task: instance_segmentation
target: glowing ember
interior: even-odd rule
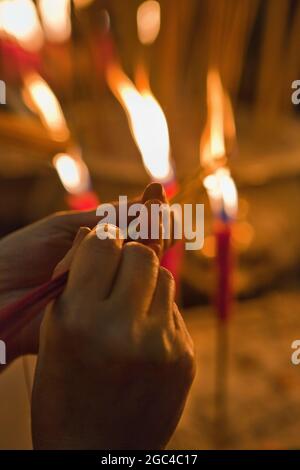
[[[37,74],[29,74],[24,79],[24,89],[23,91],[24,97],[27,103],[39,116],[45,126],[49,131],[53,139],[59,141],[64,141],[68,139],[70,134],[66,123],[62,109],[56,97],[46,82]]]
[[[70,4],[70,0],[39,0],[38,4],[43,24],[47,39],[53,42],[63,42],[68,40],[71,34]]]
[[[25,49],[33,51],[37,50],[43,45],[43,32],[40,24],[35,5],[32,0],[3,0],[0,4],[0,28],[2,35],[3,33],[13,38]]]
[[[75,158],[68,154],[59,154],[54,157],[53,162],[58,174],[61,181],[63,185],[68,192],[72,194],[79,194],[88,191],[90,182],[89,177],[89,173],[87,168],[84,162],[79,158]]]
[[[150,89],[145,89],[140,93],[135,86],[119,67],[115,65],[108,68],[107,79],[109,87],[126,111],[131,131],[134,139],[141,153],[144,164],[146,169],[153,179],[163,182],[171,179],[172,175],[172,168],[170,162],[170,153],[169,134],[167,122],[164,114],[159,104],[152,94]]]
[[[138,35],[139,39],[142,44],[152,44],[156,39],[159,33],[161,20],[160,4],[156,1],[151,0],[147,0],[140,5],[137,11],[137,27]]]

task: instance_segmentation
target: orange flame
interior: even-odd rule
[[[38,114],[45,127],[48,129],[52,138],[57,141],[64,141],[68,140],[70,133],[61,107],[55,95],[46,82],[41,76],[36,73],[32,73],[24,77],[24,84],[23,95],[26,102],[30,108]]]
[[[89,186],[89,174],[88,169],[85,164],[81,158],[76,158],[70,154],[64,153],[60,153],[54,157],[53,164],[56,169],[60,179],[63,185],[68,192],[72,194],[79,194],[84,192],[88,190]]]
[[[35,5],[32,0],[3,0],[0,4],[0,28],[1,32],[14,39],[25,49],[34,51],[40,49],[44,41],[43,33],[38,16]]]
[[[94,1],[95,0],[73,0],[75,5],[75,8],[82,9],[83,9],[91,5]]]
[[[55,42],[63,42],[68,40],[71,34],[71,20],[70,15],[71,7],[70,0],[39,0],[38,4],[46,36],[50,41]]]
[[[238,202],[238,198],[236,186],[230,174],[230,171],[226,168],[218,168],[215,172],[205,177],[204,181],[204,185],[207,191],[211,204],[212,209],[215,214],[220,214],[224,210],[227,216],[231,218],[235,218],[236,216]]]
[[[137,14],[137,30],[139,39],[142,44],[148,45],[153,43],[156,39],[158,35],[160,30],[161,20],[161,14],[160,5],[158,1],[152,0],[146,0],[138,7]]]
[[[213,212],[219,213],[224,210],[227,216],[234,218],[236,215],[238,200],[237,189],[227,166],[226,143],[228,142],[232,143],[235,139],[235,126],[233,112],[229,97],[224,91],[218,71],[214,69],[209,71],[207,79],[207,124],[201,139],[200,146],[200,158],[202,166],[207,169],[209,173],[204,179],[204,184],[209,196]]]
[[[169,132],[166,118],[159,104],[148,87],[145,87],[142,92],[139,92],[134,84],[125,74],[118,65],[114,64],[109,67],[107,73],[107,80],[109,87],[124,109],[127,115],[131,132],[136,144],[140,151],[146,169],[153,179],[161,181],[166,181],[172,176],[172,167],[170,163],[170,153]]]

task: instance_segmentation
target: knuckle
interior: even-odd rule
[[[196,371],[196,363],[194,349],[193,344],[188,344],[181,352],[181,353],[178,358],[178,364],[180,368],[182,374],[188,381],[192,382],[194,378]]]
[[[99,239],[96,234],[95,232],[92,232],[83,240],[82,245],[83,249],[90,251],[105,251],[110,253],[111,254],[117,254],[120,250],[120,243],[118,239],[110,237],[103,239]]]
[[[161,277],[166,283],[166,284],[170,284],[171,286],[175,285],[175,280],[173,274],[167,269],[163,267],[160,267],[160,273],[159,273]]]
[[[85,316],[81,314],[79,305],[74,299],[71,292],[65,292],[59,299],[55,304],[55,317],[56,323],[58,330],[63,338],[70,338],[80,338],[80,340],[84,339],[88,334],[86,325]]]
[[[152,249],[140,243],[135,242],[131,242],[126,245],[125,244],[124,250],[125,254],[130,252],[130,255],[135,257],[140,260],[141,263],[145,264],[149,264],[153,266],[154,267],[158,267],[159,263],[159,261],[156,255]]]
[[[168,329],[166,329],[156,324],[150,326],[144,339],[144,343],[145,349],[151,359],[156,361],[163,366],[167,366],[174,361],[173,346],[173,340],[170,336]]]

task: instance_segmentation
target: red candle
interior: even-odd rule
[[[69,207],[74,210],[86,210],[96,208],[99,203],[98,195],[93,191],[89,171],[86,165],[80,156],[80,150],[74,149],[70,154],[64,153],[56,155],[53,160],[53,164],[56,169],[62,183],[67,192],[66,200]]]
[[[96,208],[99,204],[99,199],[97,195],[94,191],[90,190],[91,191],[87,191],[80,194],[68,194],[66,200],[69,207],[74,210],[87,210]]]
[[[230,313],[232,300],[232,263],[231,240],[231,229],[230,222],[224,222],[220,220],[216,220],[214,229],[216,245],[216,263],[217,279],[215,303],[218,317],[221,321],[227,321]]]
[[[42,67],[41,58],[39,53],[35,51],[29,51],[22,48],[17,42],[4,38],[0,40],[0,47],[2,59],[2,65],[5,78],[10,81],[19,81],[25,72],[32,70],[36,70],[40,71]]]

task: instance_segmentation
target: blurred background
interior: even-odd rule
[[[124,194],[136,197],[150,180],[162,182],[170,199],[180,203],[205,203],[205,241],[201,251],[185,251],[180,243],[165,255],[164,264],[172,270],[177,280],[178,301],[197,348],[198,373],[182,419],[169,447],[182,449],[245,448],[294,448],[300,446],[300,368],[291,363],[292,341],[300,339],[299,274],[300,243],[298,208],[300,193],[300,107],[292,103],[292,82],[300,78],[300,0],[159,0],[93,0],[1,0],[0,5],[0,64],[1,96],[7,102],[0,105],[0,236],[59,210],[90,208]],[[30,416],[28,395],[34,367],[34,359],[17,362],[0,376],[0,448],[30,448]]]

